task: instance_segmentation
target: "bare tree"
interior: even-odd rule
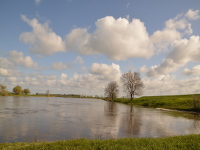
[[[44,95],[49,96],[50,96],[50,91],[48,90],[46,90],[46,94]]]
[[[110,81],[105,89],[105,95],[110,98],[111,98],[113,102],[114,98],[116,98],[119,92],[119,88],[118,90],[119,87],[117,83],[118,82],[112,81],[111,83]]]
[[[123,84],[124,92],[126,92],[131,98],[132,101],[134,97],[134,95],[141,96],[143,93],[144,84],[143,83],[140,76],[140,73],[134,72],[129,71],[129,72],[124,73],[121,77],[121,80]]]

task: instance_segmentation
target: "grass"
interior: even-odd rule
[[[186,150],[200,150],[200,144],[199,140],[200,138],[200,134],[198,135],[193,135],[179,136],[160,138],[126,138],[114,140],[115,139],[103,140],[93,140],[85,139],[67,140],[65,141],[47,142],[23,143],[0,143],[0,149],[3,150],[56,150],[134,150]]]
[[[177,95],[173,96],[146,96],[138,98],[133,99],[132,103],[131,100],[127,98],[117,98],[113,101],[126,104],[130,104],[143,106],[147,107],[158,108],[172,109],[179,110],[191,111],[200,112],[200,109],[194,108],[192,101],[192,96],[190,95]]]

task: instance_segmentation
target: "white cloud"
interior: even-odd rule
[[[0,68],[0,76],[5,77],[18,76],[20,74],[19,71],[14,70],[10,69],[8,69]]]
[[[4,81],[7,83],[5,84],[10,90],[14,86],[19,85],[23,87],[24,88],[29,88],[33,94],[37,92],[41,93],[45,93],[49,88],[51,94],[52,93],[62,93],[92,95],[103,95],[104,91],[104,89],[107,84],[111,79],[107,80],[103,80],[100,78],[104,76],[105,75],[100,75],[88,73],[89,74],[82,75],[75,73],[72,77],[68,77],[67,74],[62,73],[60,77],[44,75],[38,75],[34,77],[29,76],[25,76],[20,78],[14,77],[7,77]],[[144,78],[142,79],[144,83],[145,87],[145,91],[144,95],[157,95],[188,94],[192,94],[198,87],[199,89],[199,77],[187,79],[178,80],[173,76],[165,75],[161,75],[154,78]],[[120,84],[119,80],[118,83]]]
[[[40,24],[37,19],[29,20],[26,16],[22,15],[22,19],[26,22],[33,28],[33,32],[26,32],[21,34],[20,39],[25,43],[30,44],[30,51],[38,55],[51,55],[57,52],[64,52],[67,50],[75,51],[82,55],[102,54],[106,56],[110,59],[117,60],[125,60],[129,58],[139,57],[140,58],[149,58],[155,54],[156,52],[160,52],[162,50],[166,50],[174,41],[179,39],[186,34],[190,34],[193,32],[191,27],[191,23],[188,22],[188,18],[197,18],[198,11],[189,10],[185,15],[181,14],[176,16],[176,17],[165,22],[165,27],[161,30],[156,31],[149,37],[148,33],[145,26],[143,22],[138,19],[132,19],[132,21],[129,21],[129,15],[126,20],[126,18],[120,18],[116,19],[111,16],[105,17],[96,21],[96,29],[90,34],[86,28],[77,28],[72,30],[66,37],[64,42],[61,37],[57,35],[49,28],[48,23]]]
[[[182,74],[190,76],[195,76],[195,75],[199,76],[200,74],[200,65],[196,65],[198,66],[195,66],[190,69],[185,68],[182,73]]]
[[[200,19],[200,10],[195,10],[189,9],[187,13],[185,15],[188,19],[195,20]]]
[[[188,22],[187,18],[186,18],[181,14],[182,15],[178,15],[173,19],[169,19],[169,20],[165,22],[166,28],[170,29],[174,29],[178,30],[182,32],[182,35],[186,34],[190,34],[188,35],[192,34],[193,30],[191,28],[191,23]]]
[[[151,37],[150,38],[151,41],[154,45],[155,51],[159,52],[163,50],[168,50],[169,48],[170,47],[167,47],[172,45],[174,41],[179,40],[186,34],[190,35],[191,33],[192,35],[193,31],[191,27],[191,23],[189,23],[187,18],[182,14],[180,14],[175,17],[175,18],[167,20],[165,23],[165,27],[161,30],[155,31]]]
[[[18,65],[26,68],[32,68],[36,70],[42,70],[42,68],[38,66],[38,64],[32,60],[33,59],[29,56],[24,56],[22,52],[19,52],[15,50],[11,51],[10,51],[7,56],[8,56],[7,58],[1,57],[0,58],[0,68],[9,69],[13,69],[17,67]]]
[[[143,66],[139,68],[139,72],[144,72],[144,73],[148,71],[147,67],[145,66],[147,65],[143,65]]]
[[[49,80],[56,80],[58,78],[56,76],[52,75],[46,75],[46,79]]]
[[[66,79],[67,78],[67,74],[62,73],[61,76],[62,79]]]
[[[26,68],[32,68],[36,70],[41,70],[41,69],[36,62],[34,62],[30,56],[24,56],[22,52],[19,52],[15,50],[13,52],[12,50],[9,54],[9,58],[8,56],[9,61],[10,61],[16,65],[20,65]]]
[[[83,64],[84,62],[83,58],[79,56],[77,56],[75,60],[75,63]]]
[[[182,30],[186,28],[188,23],[186,19],[182,18],[184,19],[180,18],[183,16],[181,15],[176,16],[174,19],[169,19],[169,20],[165,22],[166,28],[171,29],[182,29]]]
[[[164,59],[160,65],[156,66],[152,66],[148,72],[147,73],[148,76],[154,76],[158,75],[167,74],[174,71],[178,70],[181,66],[182,67],[189,62],[196,61],[194,62],[199,62],[200,60],[200,37],[198,36],[191,36],[189,40],[185,39],[178,40],[174,42],[172,46],[173,48],[171,52],[169,54],[166,59]]]
[[[93,63],[89,71],[91,74],[98,75],[99,77],[99,79],[106,80],[119,80],[119,79],[121,75],[120,66],[116,64],[113,63],[110,65],[105,64]]]
[[[35,18],[31,20],[26,17],[27,16],[22,15],[21,17],[23,21],[24,21],[33,28],[33,31],[31,32],[25,32],[20,35],[20,40],[27,44],[30,44],[30,51],[35,54],[40,55],[51,55],[57,52],[64,52],[66,51],[64,42],[63,42],[61,37],[59,36],[49,28],[48,23],[42,24],[39,23],[37,19],[35,19]]]
[[[142,79],[144,83],[145,87],[145,91],[144,95],[172,95],[189,94],[193,94],[195,90],[199,88],[199,77],[187,79],[178,80],[175,76],[163,75],[159,75],[161,76],[156,77],[152,79],[153,78],[146,78]]]
[[[108,15],[107,17],[100,19],[96,22],[96,30],[91,34],[87,32],[87,29],[76,29],[72,30],[70,34],[67,35],[66,40],[66,45],[70,50],[79,52],[79,53],[84,55],[97,54],[105,54],[109,58],[115,60],[123,60],[134,57],[148,58],[153,55],[153,50],[150,43],[148,34],[145,27],[143,22],[138,19],[134,19],[130,22],[124,18],[120,18],[116,19]]]
[[[13,62],[9,61],[8,58],[0,57],[0,68],[5,68],[3,69],[9,68],[10,68],[10,69],[14,67],[14,66]]]
[[[56,70],[63,70],[69,68],[69,65],[66,65],[61,62],[56,62],[52,64],[52,68]]]
[[[148,72],[147,73],[146,72],[147,76],[152,77],[150,76],[164,75],[169,73],[172,72],[176,71],[178,68],[182,66],[182,65],[175,62],[174,61],[173,59],[167,58],[169,59],[164,59],[160,65],[156,66],[152,66]]]
[[[11,84],[15,85],[13,84],[17,82],[17,78],[15,77],[8,77],[7,80],[11,82]]]
[[[178,30],[172,29],[164,28],[166,29],[161,30],[163,31],[158,31],[154,32],[154,33],[151,37],[151,41],[154,45],[155,51],[159,52],[163,50],[166,50],[168,47],[169,44],[170,46],[172,42],[176,40],[181,38],[181,36],[180,32],[176,31]]]
[[[0,75],[3,76],[9,76],[8,70],[3,68],[0,68]]]

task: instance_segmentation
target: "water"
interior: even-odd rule
[[[0,97],[0,143],[7,142],[23,142],[46,141],[51,141],[73,139],[81,138],[96,139],[121,138],[128,137],[161,137],[177,135],[196,134],[200,134],[200,115],[191,113],[181,112],[167,111],[154,109],[134,107],[118,103],[107,102],[102,100],[92,99],[63,98],[53,97]]]

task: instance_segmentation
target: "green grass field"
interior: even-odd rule
[[[113,140],[115,139],[103,140],[91,140],[85,139],[67,140],[65,141],[47,142],[23,143],[1,143],[0,145],[0,149],[3,150],[200,150],[200,135],[187,135],[185,136],[166,137],[164,138],[128,138]]]
[[[173,96],[146,96],[138,98],[133,99],[132,103],[131,100],[127,98],[117,98],[113,101],[118,102],[128,104],[138,105],[147,107],[158,108],[173,109],[180,110],[191,111],[200,112],[200,109],[198,108],[194,108],[193,104],[192,97],[191,95],[177,95]]]

